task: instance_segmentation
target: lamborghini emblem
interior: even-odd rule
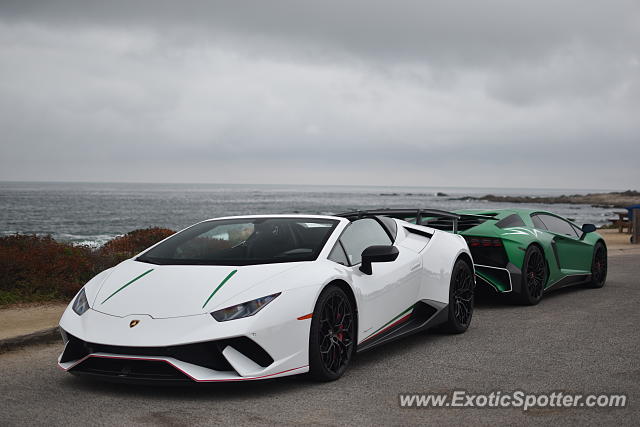
[[[132,328],[138,325],[141,322],[138,320],[133,320],[129,323],[129,327]]]

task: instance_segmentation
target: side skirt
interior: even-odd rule
[[[547,286],[544,290],[545,293],[550,291],[555,290],[569,286],[581,284],[589,282],[591,279],[591,273],[587,274],[574,274],[565,276],[559,280]]]
[[[414,305],[412,313],[408,316],[406,320],[365,338],[357,347],[357,352],[360,353],[382,344],[440,325],[448,320],[448,304],[432,300],[421,300]]]

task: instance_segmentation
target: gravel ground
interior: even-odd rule
[[[268,381],[167,388],[99,383],[77,378],[56,369],[55,360],[61,348],[61,344],[37,346],[0,355],[0,425],[165,425],[264,424],[397,425],[438,423],[443,425],[478,424],[521,424],[636,425],[640,416],[640,335],[638,331],[640,291],[640,255],[610,257],[609,281],[603,289],[568,288],[545,296],[540,306],[521,307],[486,297],[478,302],[472,325],[466,334],[454,336],[432,333],[422,333],[360,355],[341,380],[318,385],[301,376]],[[557,391],[583,394],[607,392],[628,394],[627,408],[599,409],[581,408],[563,409],[553,408],[529,410],[452,408],[400,409],[398,394],[404,392],[449,392],[460,389],[476,392],[525,390],[534,393]]]

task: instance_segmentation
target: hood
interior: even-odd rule
[[[128,260],[115,267],[107,279],[103,282],[94,299],[90,304],[91,308],[106,314],[122,317],[135,314],[140,315],[148,315],[154,318],[165,318],[197,315],[210,312],[217,304],[230,298],[299,265],[295,263],[284,263],[242,266],[157,265]]]

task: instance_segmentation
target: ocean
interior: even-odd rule
[[[97,246],[114,237],[136,229],[157,226],[178,230],[204,219],[228,215],[301,213],[308,214],[332,214],[350,210],[383,207],[419,207],[449,210],[473,208],[488,209],[511,207],[533,207],[554,212],[582,223],[606,224],[614,209],[593,207],[588,205],[544,204],[527,206],[522,204],[450,200],[465,196],[480,196],[488,194],[542,196],[590,193],[598,190],[414,187],[272,185],[216,184],[179,184],[0,182],[0,235],[19,233],[50,235],[57,240]],[[441,192],[448,196],[437,196]]]

